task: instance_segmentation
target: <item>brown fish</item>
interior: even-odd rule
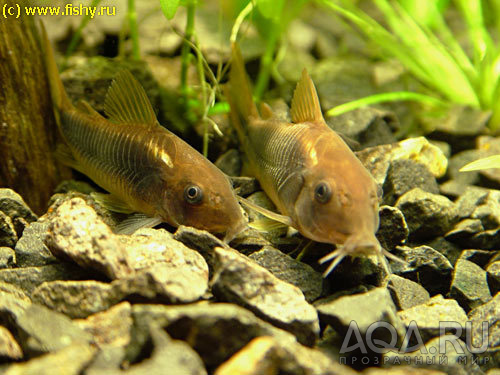
[[[123,212],[138,212],[146,215],[138,215],[120,225],[120,233],[130,233],[141,227],[148,227],[164,222],[176,227],[180,225],[190,226],[216,233],[223,233],[227,242],[246,227],[246,222],[228,179],[221,171],[192,147],[159,124],[144,89],[128,71],[119,72],[111,85],[105,100],[106,119],[84,102],[78,109],[70,103],[59,76],[52,49],[42,26],[50,88],[60,131],[67,145],[64,158],[67,164],[86,175],[111,194],[100,198],[101,202],[114,211]]]
[[[274,115],[269,106],[263,104],[259,112],[252,99],[251,89],[239,49],[233,44],[230,78],[226,95],[231,108],[231,117],[246,155],[249,170],[258,180],[264,190],[283,215],[273,213],[245,202],[251,207],[272,218],[296,229],[304,236],[315,241],[343,245],[319,261],[323,262],[335,259],[326,271],[325,276],[347,255],[381,254],[386,251],[382,249],[375,235],[379,225],[377,183],[338,134],[328,127],[322,115],[314,84],[305,70],[295,90],[291,108],[292,123],[288,123]]]

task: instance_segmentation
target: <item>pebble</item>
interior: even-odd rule
[[[393,300],[398,310],[404,310],[427,302],[430,298],[429,294],[420,284],[405,278],[399,276],[395,274],[389,275],[388,284],[388,288],[391,294]]]
[[[407,327],[411,324],[416,324],[421,335],[424,341],[440,335],[440,330],[444,323],[451,322],[464,330],[467,317],[465,312],[454,299],[446,299],[441,295],[436,295],[426,302],[398,312],[397,314]]]
[[[18,240],[17,234],[12,221],[11,218],[1,211],[0,212],[0,247],[9,247],[13,248]]]
[[[126,256],[122,250],[123,246],[111,230],[97,215],[95,211],[80,198],[73,198],[59,205],[51,219],[49,226],[49,233],[46,239],[46,243],[51,252],[58,257],[71,259],[83,268],[90,268],[103,273],[111,279],[130,276],[130,269],[127,264]]]
[[[42,266],[57,262],[56,258],[49,250],[44,241],[48,233],[49,221],[45,220],[30,223],[25,229],[22,236],[17,243],[15,248],[17,264],[19,267]]]
[[[323,278],[321,274],[308,265],[295,259],[272,247],[266,246],[261,250],[253,253],[248,257],[272,273],[276,277],[297,287],[302,291],[307,302],[311,302],[317,299],[321,294],[322,290]]]
[[[279,279],[267,270],[234,250],[217,247],[215,251],[217,263],[212,283],[212,291],[217,298],[223,301],[232,302],[247,308],[263,319],[291,332],[296,336],[298,341],[306,345],[313,345],[319,334],[319,322],[317,313],[313,306],[307,303],[303,294],[297,287]]]
[[[242,176],[243,177],[236,177],[232,176],[231,179],[235,192],[239,195],[245,197],[250,195],[261,189],[258,182],[255,178]]]
[[[295,341],[294,337],[289,333],[273,326],[257,317],[252,312],[233,304],[200,302],[196,304],[171,306],[138,304],[132,305],[132,315],[134,323],[134,333],[133,340],[129,348],[130,356],[129,360],[135,361],[148,339],[148,327],[152,325],[164,328],[174,339],[187,340],[190,344],[201,357],[207,368],[215,368],[225,361],[256,337],[265,336],[275,337],[279,341]]]
[[[0,247],[0,269],[13,268],[16,264],[16,256],[15,252],[12,248],[8,247]]]
[[[382,110],[367,106],[350,111],[330,119],[327,118],[327,124],[334,130],[343,135],[360,143],[365,147],[369,147],[397,142],[392,132],[399,128],[399,122],[396,116],[391,112]]]
[[[21,348],[15,339],[12,335],[9,330],[2,326],[0,326],[0,358],[7,358],[10,360],[18,360],[23,357],[23,353]]]
[[[240,154],[238,150],[234,149],[230,149],[223,154],[216,160],[214,164],[224,173],[229,176],[239,176],[241,172],[242,163]]]
[[[356,375],[355,371],[334,361],[321,351],[305,347],[297,343],[291,341],[283,343],[270,336],[262,336],[254,339],[215,370],[214,375],[231,375],[235,374],[254,375],[275,374],[282,373],[286,374],[337,375]]]
[[[383,362],[387,364],[399,365],[400,364],[412,364],[414,367],[415,374],[419,374],[424,373],[422,367],[431,368],[442,373],[461,375],[482,375],[483,373],[475,361],[474,357],[469,351],[465,343],[454,335],[442,335],[442,336],[431,339],[418,349],[412,352],[399,354],[392,352],[387,353],[383,355]]]
[[[0,188],[0,211],[1,211],[10,218],[16,231],[18,237],[21,236],[24,229],[27,224],[37,220],[37,216],[33,212],[26,203],[21,196],[12,190],[7,188]]]
[[[400,209],[404,216],[409,229],[409,239],[413,241],[422,241],[443,235],[450,230],[458,219],[458,214],[454,203],[444,196],[423,191],[419,188],[414,188],[403,195],[396,201],[395,206]]]
[[[216,369],[213,375],[231,375],[235,374],[256,375],[278,374],[280,370],[280,362],[284,355],[283,351],[271,337],[263,336],[254,339],[242,349]]]
[[[227,245],[210,233],[191,227],[187,227],[181,225],[174,234],[173,239],[182,243],[189,248],[193,249],[200,253],[208,264],[210,272],[210,278],[212,277],[214,266],[215,268],[215,256],[214,247],[227,247]]]
[[[92,337],[79,328],[66,316],[48,309],[48,308],[21,300],[12,295],[4,294],[0,296],[0,320],[8,322],[6,328],[16,333],[16,337],[20,337],[23,339],[18,341],[24,353],[28,358],[53,351],[56,351],[75,343],[88,344]]]
[[[499,368],[500,366],[500,293],[497,293],[489,302],[477,307],[469,312],[468,318],[471,322],[471,351],[476,352],[475,354],[484,361],[486,361],[486,368]]]
[[[457,223],[449,232],[445,234],[445,237],[448,241],[465,246],[469,246],[474,247],[476,244],[478,247],[482,247],[482,243],[478,237],[477,234],[484,232],[484,229],[482,225],[481,220],[475,219],[466,218]]]
[[[494,255],[495,253],[491,251],[474,249],[466,249],[461,252],[458,259],[463,259],[474,263],[482,268],[487,266],[490,260]]]
[[[27,362],[10,365],[5,372],[5,375],[80,375],[90,361],[91,361],[97,350],[89,345],[85,344],[77,343],[38,357]]]
[[[130,302],[123,302],[112,307],[107,310],[96,313],[89,316],[85,319],[78,319],[74,320],[76,325],[86,332],[92,335],[94,344],[100,348],[104,348],[109,346],[114,347],[124,347],[130,343],[131,339],[131,329],[133,325],[132,314],[132,308]]]
[[[20,287],[26,294],[30,295],[38,286],[47,281],[62,280],[82,280],[93,276],[79,267],[69,263],[57,263],[38,267],[29,267],[5,269],[0,269],[0,282],[6,282]]]
[[[388,250],[392,250],[397,246],[405,243],[408,237],[409,231],[406,221],[402,212],[398,208],[386,205],[382,205],[379,210],[380,224],[376,235],[382,247]]]
[[[316,301],[315,306],[320,315],[320,319],[323,324],[330,324],[343,338],[353,323],[358,327],[359,331],[363,337],[371,326],[380,322],[384,322],[391,325],[395,328],[399,338],[404,337],[404,327],[402,321],[397,317],[396,308],[389,292],[385,287],[375,288],[365,293],[344,296],[337,298],[332,296]],[[377,338],[385,342],[391,342],[392,337],[387,336],[388,330],[378,330],[376,333]]]
[[[435,178],[429,171],[425,165],[416,162],[412,160],[395,160],[391,162],[383,187],[383,203],[390,206],[394,204],[399,197],[414,188],[419,188],[424,191],[435,194],[439,194],[439,188]]]
[[[425,165],[434,177],[438,178],[444,176],[448,164],[448,160],[440,149],[432,144],[424,137],[417,137],[408,139],[395,143],[367,148],[356,153],[356,155],[370,172],[380,186],[382,186],[386,178],[387,172],[391,163],[396,160],[413,160]]]
[[[439,252],[428,246],[421,246],[414,248],[406,246],[398,246],[394,254],[406,262],[406,264],[398,262],[391,262],[391,270],[398,275],[409,279],[422,285],[431,295],[448,292],[453,268],[447,258]]]
[[[467,312],[474,308],[479,306],[487,302],[492,298],[488,287],[486,271],[474,263],[464,259],[459,259],[455,265],[449,296],[455,299]]]
[[[145,359],[138,363],[133,364],[128,368],[124,370],[118,368],[114,369],[106,368],[94,368],[87,373],[90,375],[134,375],[171,374],[207,375],[207,372],[202,361],[196,352],[185,342],[177,340],[172,340],[165,331],[153,326],[150,329],[150,333],[153,349],[150,357]]]
[[[490,192],[486,189],[480,189],[473,186],[468,186],[463,193],[459,196],[455,202],[458,212],[460,218],[470,218],[475,210],[477,206],[484,204]]]
[[[490,290],[492,294],[492,295],[496,295],[500,290],[500,261],[495,261],[488,265],[486,269],[487,273],[487,279]]]
[[[105,310],[117,303],[123,298],[123,294],[119,293],[111,284],[93,280],[75,281],[55,280],[57,281],[44,282],[33,291],[32,296],[33,302],[46,306],[52,310],[60,312],[71,318],[84,318],[94,313]]]
[[[434,249],[445,256],[449,260],[450,264],[454,265],[462,253],[462,248],[458,246],[458,245],[454,243],[449,241],[443,237],[438,237],[430,241],[426,245]]]
[[[197,300],[207,291],[209,271],[208,266],[201,255],[174,239],[172,235],[164,230],[142,229],[136,232],[131,236],[114,234],[111,230],[81,198],[73,198],[61,204],[56,210],[51,219],[47,243],[52,252],[59,257],[68,257],[81,266],[101,272],[111,279],[121,281],[116,283],[121,294],[138,294],[150,298],[161,296],[174,303],[185,303]]]

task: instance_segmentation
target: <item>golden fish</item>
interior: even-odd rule
[[[141,227],[153,226],[165,222],[173,226],[186,225],[216,233],[224,233],[227,242],[246,227],[246,222],[228,179],[221,171],[192,147],[159,124],[144,89],[127,70],[119,72],[108,91],[104,106],[108,120],[84,103],[77,108],[71,104],[60,79],[52,50],[43,27],[46,61],[52,98],[60,131],[69,149],[65,152],[67,164],[86,175],[111,194],[99,200],[115,212],[138,212],[146,215],[133,217],[120,226],[120,233],[130,233]]]
[[[250,85],[239,49],[233,44],[232,53],[232,64],[226,96],[231,108],[231,118],[247,158],[249,171],[257,178],[264,190],[283,215],[269,212],[248,202],[242,201],[263,214],[296,229],[304,236],[315,241],[344,245],[320,260],[321,263],[335,259],[326,271],[326,276],[346,255],[383,254],[394,257],[381,247],[375,235],[379,225],[377,183],[338,134],[328,127],[322,115],[314,84],[305,70],[295,90],[291,108],[292,124],[274,116],[269,106],[263,104],[258,111],[252,99]]]

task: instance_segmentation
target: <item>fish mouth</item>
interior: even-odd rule
[[[320,259],[318,263],[322,264],[331,261],[331,263],[322,275],[325,277],[336,268],[345,257],[350,256],[361,256],[374,255],[381,256],[382,252],[382,247],[374,234],[364,235],[350,235],[342,245],[338,245],[337,249]]]
[[[366,237],[352,236],[347,238],[347,239],[343,245],[338,245],[338,248],[320,259],[318,263],[322,264],[331,261],[331,263],[322,275],[326,278],[330,272],[332,272],[343,259],[348,256],[363,256],[376,255],[384,268],[389,274],[391,273],[388,267],[388,264],[385,258],[387,258],[400,263],[407,264],[405,260],[399,258],[382,247],[374,234]]]

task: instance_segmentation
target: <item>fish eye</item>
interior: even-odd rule
[[[321,182],[316,185],[314,192],[315,198],[319,203],[324,204],[328,203],[330,201],[332,194],[331,189],[329,184],[325,182]]]
[[[199,186],[195,185],[188,185],[184,190],[184,198],[188,203],[193,204],[198,204],[202,201],[203,195],[202,189]]]

